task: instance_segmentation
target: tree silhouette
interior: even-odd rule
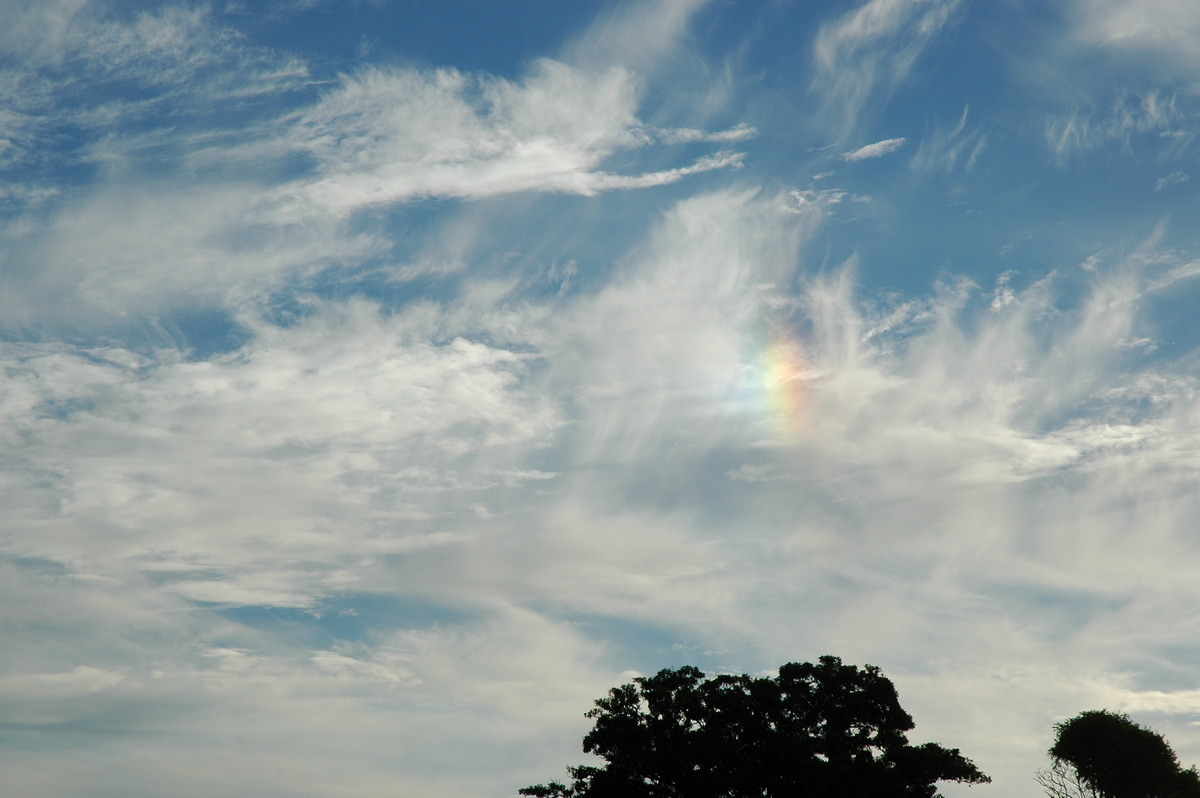
[[[1094,709],[1055,725],[1056,741],[1049,751],[1054,763],[1052,771],[1039,771],[1038,780],[1051,796],[1084,795],[1100,798],[1200,798],[1200,777],[1195,768],[1183,769],[1172,749],[1161,735],[1132,721],[1127,715]],[[1074,772],[1073,778],[1068,773],[1068,768]],[[1055,772],[1064,778],[1054,778]]]
[[[1061,760],[1055,760],[1050,768],[1040,769],[1035,772],[1035,781],[1045,789],[1046,795],[1050,798],[1101,798],[1100,794],[1085,782],[1073,768]]]
[[[605,759],[604,766],[570,766],[571,785],[555,782],[523,788],[520,794],[540,798],[781,798],[785,796],[829,795],[844,798],[935,798],[937,781],[980,783],[991,781],[957,750],[931,743],[910,746],[904,733],[914,728],[913,720],[901,707],[893,684],[875,666],[850,667],[834,656],[823,656],[818,663],[791,663],[781,667],[777,678],[723,675],[708,679],[694,666],[665,671],[612,689],[587,715],[596,722],[583,741],[583,750]]]

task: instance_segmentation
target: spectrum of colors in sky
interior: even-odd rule
[[[524,0],[0,1],[0,790],[15,796],[507,798],[579,761],[586,709],[612,685],[671,666],[756,674],[827,653],[883,668],[918,725],[913,737],[963,749],[995,782],[945,795],[1031,796],[1057,721],[1091,708],[1119,710],[1165,734],[1186,766],[1200,761],[1200,7],[1196,0]]]

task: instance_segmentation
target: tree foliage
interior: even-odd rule
[[[1087,789],[1098,798],[1200,798],[1200,777],[1195,768],[1183,769],[1171,747],[1161,735],[1132,721],[1127,715],[1094,709],[1055,725],[1056,741],[1049,751],[1056,769],[1063,773],[1067,767],[1074,771],[1073,785]],[[1050,785],[1038,778],[1052,797],[1063,794],[1049,790]]]
[[[708,679],[694,666],[664,671],[612,689],[588,714],[595,726],[583,739],[583,750],[605,760],[604,766],[570,766],[571,784],[553,783],[523,788],[520,794],[544,798],[779,798],[785,796],[824,795],[854,798],[935,798],[937,781],[980,783],[991,781],[957,750],[930,743],[910,746],[905,733],[914,728],[913,720],[901,707],[893,684],[874,665],[861,668],[845,665],[836,657],[824,656],[816,663],[790,663],[780,668],[777,678],[723,675]]]

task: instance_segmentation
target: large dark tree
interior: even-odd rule
[[[604,766],[570,766],[571,784],[553,783],[523,788],[520,794],[542,798],[793,798],[804,796],[836,796],[848,798],[935,798],[937,781],[980,783],[991,781],[957,750],[930,743],[910,746],[905,734],[914,727],[912,718],[901,708],[894,685],[875,666],[846,666],[836,657],[824,656],[816,663],[790,663],[780,668],[778,678],[723,675],[708,679],[695,667],[666,670],[613,689],[588,714],[595,726],[583,739],[583,750],[605,760]]]
[[[1054,770],[1041,772],[1038,779],[1053,797],[1063,794],[1052,789],[1048,776],[1073,770],[1075,790],[1104,798],[1200,798],[1200,777],[1194,768],[1183,769],[1171,747],[1161,735],[1132,721],[1127,715],[1100,710],[1088,711],[1055,726],[1056,741],[1049,751],[1054,763]]]

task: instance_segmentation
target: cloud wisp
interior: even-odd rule
[[[883,102],[905,81],[924,51],[943,30],[952,23],[961,0],[869,0],[835,20],[823,25],[817,35],[813,47],[815,72],[810,91],[822,99],[822,118],[837,120],[833,127],[844,133],[853,129],[864,109]]]
[[[913,167],[920,171],[937,171],[950,172],[960,168],[970,172],[987,146],[987,135],[981,124],[972,130],[967,128],[969,109],[965,106],[956,124],[948,130],[939,127],[934,130],[932,134],[923,138],[912,161]]]
[[[851,151],[843,153],[841,157],[843,161],[852,162],[877,158],[888,155],[900,149],[907,142],[905,137],[887,139],[872,143]]]
[[[1127,151],[1131,150],[1135,139],[1158,139],[1166,147],[1177,146],[1175,134],[1184,117],[1174,96],[1166,97],[1153,90],[1139,97],[1125,97],[1116,99],[1107,113],[1074,112],[1067,116],[1050,120],[1046,128],[1046,139],[1060,162],[1074,154],[1087,152],[1108,145],[1116,145]]]

